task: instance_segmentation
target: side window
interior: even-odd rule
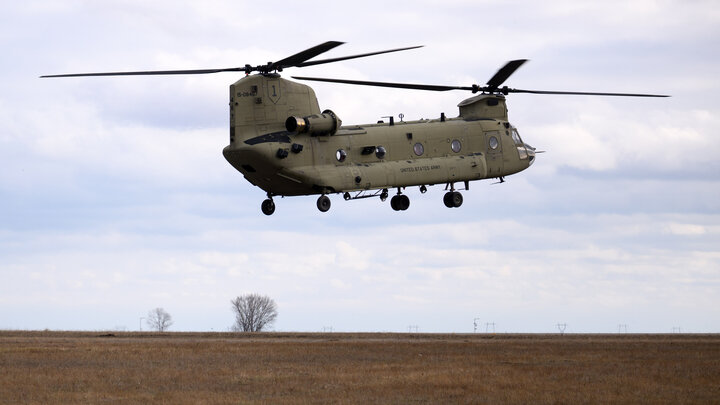
[[[451,150],[455,153],[459,153],[461,149],[462,146],[460,141],[456,139],[457,140],[453,140],[451,144]]]
[[[498,148],[499,144],[497,137],[493,136],[492,135],[489,139],[489,146],[491,150],[495,150]]]

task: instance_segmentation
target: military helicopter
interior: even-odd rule
[[[279,73],[289,67],[305,67],[382,54],[421,48],[416,46],[320,60],[310,60],[344,43],[330,40],[278,61],[262,65],[215,69],[82,73],[40,76],[44,78],[54,77],[152,75],[203,74],[223,72],[244,72],[245,76],[231,85],[229,90],[229,144],[222,150],[226,160],[252,184],[264,190],[267,196],[260,206],[263,214],[272,215],[275,211],[274,197],[318,195],[317,208],[323,213],[331,208],[330,194],[342,194],[345,200],[376,197],[385,202],[391,189],[397,192],[389,202],[394,211],[403,211],[409,208],[410,200],[403,190],[416,185],[424,195],[428,186],[445,184],[444,205],[450,209],[462,206],[463,197],[456,185],[461,183],[467,191],[471,180],[496,179],[503,183],[505,177],[523,171],[532,165],[538,151],[523,141],[517,129],[509,123],[505,96],[512,93],[649,97],[669,97],[665,95],[647,94],[550,91],[514,89],[502,85],[527,59],[509,61],[491,77],[485,85],[457,86],[378,82],[323,78],[293,77],[302,80],[432,91],[462,90],[481,93],[459,102],[459,116],[449,119],[443,112],[437,118],[397,122],[393,117],[370,124],[344,126],[336,113],[328,109],[321,111],[314,91],[309,86],[281,78]]]

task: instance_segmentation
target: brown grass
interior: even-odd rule
[[[331,334],[273,333],[251,334],[213,333],[118,333],[106,337],[101,333],[0,331],[0,403],[166,403],[170,404],[249,403],[642,403],[720,403],[720,335],[537,335]]]

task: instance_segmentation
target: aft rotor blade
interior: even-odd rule
[[[525,59],[520,59],[507,62],[487,83],[487,91],[491,92],[498,88],[504,82],[521,66],[529,60]]]
[[[57,75],[45,75],[39,77],[41,78],[72,77],[97,76],[122,76],[145,75],[176,75],[199,74],[205,74],[223,72],[245,71],[245,68],[236,67],[234,68],[208,69],[186,70],[175,70],[153,71],[136,71],[114,72],[88,73],[59,74]]]
[[[344,42],[333,41],[329,41],[305,50],[288,57],[276,62],[270,64],[267,71],[277,70],[288,67],[298,66],[304,62],[316,56],[326,52],[340,45],[344,44]]]
[[[419,84],[404,83],[384,82],[364,81],[340,79],[320,78],[308,77],[292,76],[294,79],[325,82],[358,85],[408,89],[438,91],[461,90],[469,90],[471,91],[476,90],[476,87],[448,86]]]
[[[630,93],[620,93],[598,92],[582,92],[560,91],[529,90],[508,88],[507,87],[498,90],[506,94],[509,93],[521,93],[540,94],[563,95],[581,95],[604,96],[611,96],[634,97],[671,97],[668,95],[648,94]]]
[[[316,65],[336,62],[345,60],[365,57],[382,54],[395,52],[407,50],[415,49],[423,47],[422,45],[420,46],[416,46],[387,50],[368,53],[348,56],[321,60],[305,62],[294,65],[294,66],[299,67],[303,67]]]

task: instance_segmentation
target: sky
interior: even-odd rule
[[[168,1],[29,0],[3,3],[0,20],[0,248],[0,329],[105,330],[145,330],[148,311],[161,306],[174,318],[170,331],[227,331],[234,321],[229,301],[247,292],[268,295],[278,304],[275,331],[454,332],[555,333],[563,323],[566,333],[720,333],[720,88],[720,4],[716,1],[479,1],[451,0],[331,2]],[[39,75],[75,72],[223,68],[275,61],[331,39],[347,43],[319,57],[328,58],[420,44],[421,49],[282,72],[284,76],[299,75],[466,86],[485,83],[507,60],[530,58],[505,84],[526,89],[671,94],[671,99],[509,95],[509,117],[527,143],[545,151],[529,169],[494,185],[491,180],[473,182],[459,210],[443,207],[443,186],[406,190],[412,206],[400,213],[378,199],[347,201],[333,194],[330,212],[318,212],[314,196],[275,199],[277,210],[270,218],[259,211],[265,192],[245,181],[221,156],[228,141],[227,87],[242,76],[236,73],[190,76],[39,79]],[[313,83],[321,109],[331,108],[347,125],[376,122],[381,116],[404,114],[405,120],[458,115],[457,104],[472,94],[464,92],[432,92]]]

